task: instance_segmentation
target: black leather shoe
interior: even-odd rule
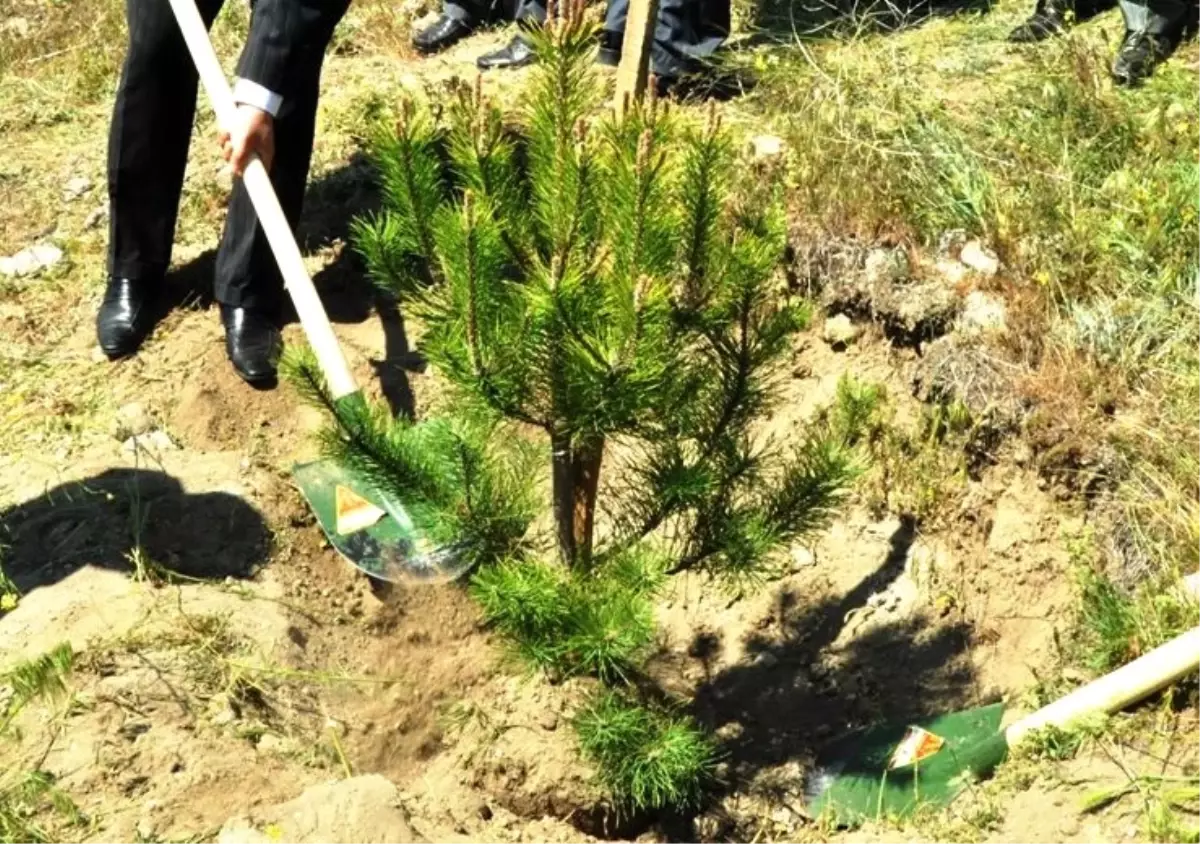
[[[504,69],[516,69],[533,63],[536,57],[531,43],[521,35],[517,35],[504,47],[480,56],[476,60],[477,67],[481,70]]]
[[[1146,32],[1127,31],[1112,65],[1112,77],[1116,84],[1129,87],[1138,85],[1152,75],[1155,68],[1170,52],[1170,46],[1166,39]]]
[[[1063,33],[1068,25],[1068,16],[1073,11],[1072,4],[1061,0],[1048,0],[1039,4],[1033,15],[1009,34],[1008,41],[1015,43],[1035,43]]]
[[[97,317],[96,325],[99,344],[104,354],[112,360],[134,354],[153,326],[152,303],[154,293],[158,286],[158,280],[145,280],[110,277]]]
[[[227,354],[236,371],[249,385],[260,388],[269,388],[275,385],[277,378],[276,368],[281,349],[280,334],[276,319],[261,311],[235,307],[222,304],[220,308],[222,321],[226,334],[226,348]]]
[[[434,23],[414,35],[412,41],[415,48],[422,54],[431,54],[446,49],[471,34],[473,28],[464,20],[442,14]]]

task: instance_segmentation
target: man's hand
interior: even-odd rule
[[[235,124],[230,130],[220,132],[219,139],[224,159],[231,163],[234,176],[242,177],[252,153],[257,153],[266,168],[270,171],[274,153],[274,138],[273,119],[270,114],[252,106],[242,104],[237,106]]]

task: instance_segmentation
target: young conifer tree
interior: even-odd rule
[[[324,450],[406,505],[419,532],[481,564],[472,586],[487,615],[530,661],[556,671],[586,673],[618,685],[646,651],[655,632],[649,595],[665,575],[694,569],[738,584],[760,578],[789,544],[826,523],[857,469],[845,439],[819,431],[788,445],[763,437],[759,424],[771,410],[781,366],[808,314],[776,284],[786,236],[778,183],[746,168],[712,110],[702,126],[677,117],[653,97],[604,114],[604,86],[594,73],[595,29],[584,22],[581,2],[573,1],[534,36],[538,61],[514,121],[483,96],[478,83],[435,117],[406,102],[374,146],[384,199],[381,212],[355,222],[354,239],[375,284],[395,296],[424,327],[420,351],[452,388],[445,405],[424,421],[396,418],[361,401],[333,403],[311,358],[293,357],[292,379],[332,416]],[[639,808],[693,803],[713,762],[711,741],[676,716],[628,701],[621,694],[598,698],[576,721],[582,752],[597,763],[614,795]],[[548,479],[558,564],[541,559],[534,529]]]

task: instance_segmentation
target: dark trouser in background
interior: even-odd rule
[[[1184,0],[1120,0],[1119,4],[1121,8],[1127,30],[1133,32],[1144,32],[1152,35],[1170,38],[1177,37],[1184,26],[1188,8]]]
[[[730,0],[660,0],[651,60],[651,71],[661,77],[679,77],[696,71],[703,60],[712,56],[730,33]],[[615,44],[620,44],[625,29],[629,0],[610,0],[606,14],[604,29]]]
[[[447,0],[443,7],[443,14],[472,26],[476,26],[502,20],[540,24],[544,22],[546,17],[546,7],[543,0]]]
[[[149,280],[163,276],[169,264],[197,97],[198,77],[167,0],[126,0],[129,44],[111,124],[108,167],[110,218],[109,272],[116,277]],[[217,302],[234,307],[275,311],[282,303],[283,284],[243,183],[239,179],[234,185],[216,264],[214,292]],[[275,154],[271,177],[281,205],[294,230],[299,219],[312,151],[319,83],[325,47],[304,52],[305,62],[289,75],[280,110],[275,119]],[[209,26],[220,10],[223,0],[197,0],[202,17]]]

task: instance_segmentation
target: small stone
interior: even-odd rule
[[[215,714],[211,719],[214,726],[226,726],[231,724],[237,720],[237,714],[230,708],[226,707]]]
[[[558,716],[555,712],[548,710],[544,710],[539,719],[539,724],[545,731],[556,731],[559,721]]]
[[[751,139],[749,145],[753,158],[760,161],[777,159],[782,156],[785,148],[784,142],[781,138],[772,135],[758,135]]]
[[[753,661],[754,665],[764,668],[772,668],[778,665],[779,661],[778,657],[771,653],[763,651]]]
[[[325,730],[340,736],[345,736],[348,731],[346,724],[332,717],[327,717],[325,723]]]
[[[959,329],[967,333],[976,334],[1003,334],[1006,329],[1006,307],[1002,300],[979,291],[972,291],[965,299],[963,310],[959,317]]]
[[[95,228],[108,217],[108,207],[104,204],[92,210],[85,219],[83,226],[84,230],[90,230]]]
[[[958,260],[947,258],[942,258],[937,261],[936,266],[937,271],[946,281],[952,285],[959,285],[966,277],[968,272],[968,268]]]
[[[56,265],[63,259],[64,253],[60,248],[51,244],[42,243],[29,247],[9,257],[0,257],[0,275],[16,277],[30,276]]]
[[[155,832],[154,823],[152,819],[147,818],[143,818],[136,824],[136,830],[141,840],[146,841],[154,840]]]
[[[1200,570],[1194,574],[1190,574],[1183,579],[1183,591],[1195,598],[1200,599]]]
[[[852,322],[849,317],[844,314],[839,314],[825,319],[823,331],[823,337],[825,341],[835,348],[843,348],[854,342],[861,333],[861,329]]]
[[[1000,266],[999,259],[978,240],[971,240],[964,244],[959,256],[959,260],[968,267],[986,276],[994,276],[999,272]]]
[[[62,197],[65,202],[70,202],[78,199],[91,190],[93,186],[92,180],[85,176],[81,176],[73,178],[67,182],[64,188]]]
[[[165,452],[178,450],[178,446],[165,431],[155,430],[144,435],[131,437],[123,443],[122,450],[127,453],[135,453],[140,449],[146,452],[157,454],[161,454]]]
[[[154,426],[153,419],[144,406],[139,402],[131,402],[120,407],[116,413],[113,426],[114,437],[122,441],[145,434],[152,430]]]
[[[877,248],[871,250],[867,255],[864,266],[864,278],[869,285],[884,284],[893,284],[909,277],[910,273],[909,261],[906,251],[900,248],[889,249],[883,248]]]
[[[815,565],[816,561],[815,555],[811,549],[800,545],[792,547],[791,555],[793,572]]]
[[[260,753],[272,753],[277,754],[285,751],[287,743],[283,737],[272,733],[266,733],[260,737],[256,745],[257,749]]]
[[[0,27],[0,31],[4,31],[10,33],[14,38],[18,39],[28,37],[30,30],[30,26],[29,22],[25,17],[9,17]]]

